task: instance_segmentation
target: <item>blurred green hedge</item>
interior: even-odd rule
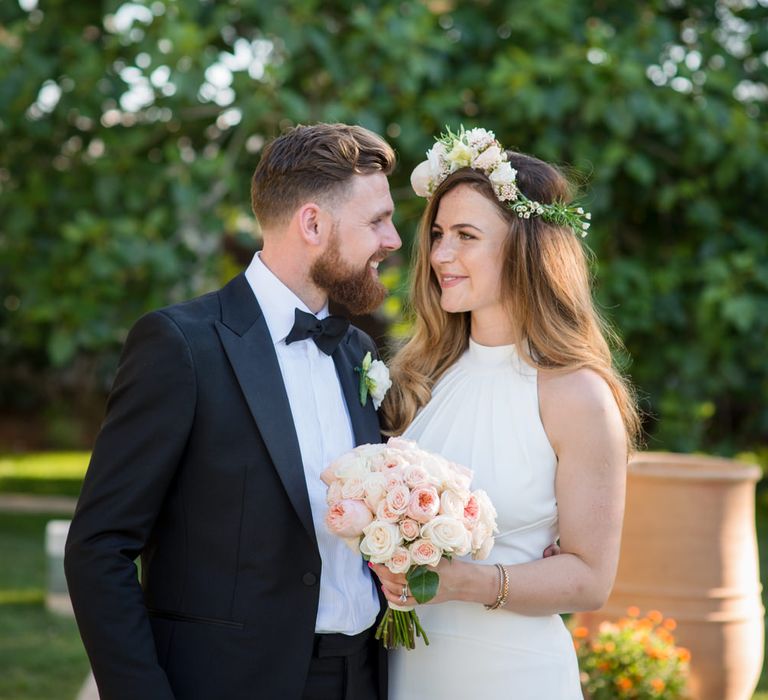
[[[248,207],[249,177],[263,142],[293,123],[325,120],[361,123],[387,136],[399,152],[401,166],[392,181],[401,233],[410,238],[421,206],[408,189],[408,175],[444,124],[491,127],[504,144],[568,166],[584,185],[584,200],[595,222],[587,243],[595,252],[596,294],[626,342],[628,367],[647,409],[650,448],[732,452],[768,443],[768,363],[764,358],[768,324],[768,247],[763,200],[768,189],[768,133],[766,129],[768,13],[764,3],[587,1],[578,3],[424,0],[417,2],[295,0],[276,4],[252,0],[77,3],[24,1],[0,6],[0,343],[0,398],[4,408],[19,410],[107,389],[125,331],[141,312],[211,289],[236,272],[259,241]],[[385,309],[401,332],[407,250],[388,275],[398,296]]]

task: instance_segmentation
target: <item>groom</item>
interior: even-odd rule
[[[394,152],[380,137],[360,127],[337,124],[298,127],[272,141],[265,149],[252,181],[252,204],[263,233],[263,247],[246,270],[218,291],[141,317],[128,337],[67,542],[65,565],[72,602],[102,700],[267,699],[384,700],[386,675],[371,628],[380,609],[377,589],[364,562],[324,528],[325,488],[318,476],[330,461],[356,445],[381,439],[372,401],[361,404],[356,370],[374,343],[345,319],[327,315],[329,297],[356,314],[374,310],[386,295],[377,273],[378,263],[402,244],[392,222],[393,206],[387,179],[395,164]],[[141,586],[133,561],[141,556]]]

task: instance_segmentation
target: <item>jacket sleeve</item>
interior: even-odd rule
[[[75,614],[102,698],[111,700],[146,699],[168,700],[174,697],[166,675],[159,664],[134,560],[142,552],[181,459],[193,421],[196,397],[196,379],[189,345],[177,324],[164,312],[153,312],[139,320],[128,335],[107,407],[106,417],[97,439],[66,544],[65,571]]]

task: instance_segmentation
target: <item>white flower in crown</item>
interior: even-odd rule
[[[508,161],[508,157],[492,131],[476,127],[466,132],[462,126],[457,135],[449,129],[437,139],[436,143],[427,153],[427,159],[415,167],[411,175],[411,186],[418,196],[428,198],[432,196],[439,184],[455,171],[467,167],[481,171],[487,175],[499,201],[508,202],[511,209],[522,219],[529,219],[533,216],[538,216],[549,223],[570,228],[576,234],[584,238],[590,226],[591,214],[580,207],[563,202],[554,202],[543,204],[529,200],[517,187],[517,172]]]
[[[473,158],[473,153],[471,148],[461,140],[456,140],[452,149],[446,154],[446,159],[450,164],[452,172],[464,167],[471,167]]]
[[[481,128],[474,128],[465,132],[466,143],[473,148],[481,151],[495,144],[498,145],[498,142],[496,141],[494,132]]]

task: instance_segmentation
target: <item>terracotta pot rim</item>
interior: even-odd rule
[[[706,455],[665,452],[640,452],[629,461],[628,470],[633,476],[648,477],[660,477],[685,480],[726,481],[758,481],[762,476],[762,471],[759,466],[731,459]]]

